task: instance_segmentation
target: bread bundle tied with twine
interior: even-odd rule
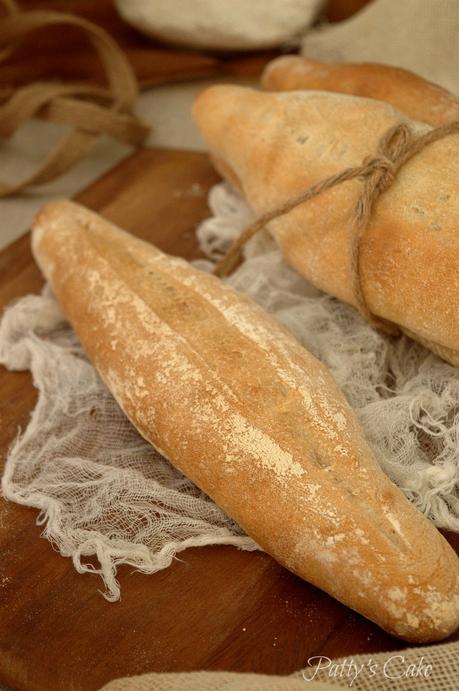
[[[241,249],[250,237],[266,226],[278,243],[287,261],[317,287],[355,306],[373,325],[394,336],[401,330],[455,366],[459,365],[459,146],[459,124],[456,120],[434,129],[423,123],[412,121],[386,102],[340,94],[314,91],[263,93],[242,87],[220,86],[208,89],[198,97],[194,107],[194,118],[208,145],[217,170],[243,194],[258,219],[245,230],[216,268],[219,275],[227,273],[237,260]]]

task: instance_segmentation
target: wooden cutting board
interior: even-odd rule
[[[117,677],[153,671],[224,670],[286,674],[307,665],[308,657],[320,654],[331,657],[404,648],[405,644],[282,568],[265,554],[243,552],[229,546],[188,549],[170,568],[148,577],[123,566],[119,571],[123,600],[109,604],[100,594],[101,583],[97,575],[77,575],[70,560],[55,552],[35,524],[38,511],[0,500],[0,680],[16,689],[47,691],[92,690]],[[151,241],[165,251],[191,258],[198,256],[195,235],[196,224],[208,215],[207,189],[218,180],[205,154],[162,150],[144,150],[132,155],[76,198],[138,236]],[[3,466],[6,453],[20,426],[24,427],[37,398],[28,372],[11,373],[0,367],[0,461]],[[25,293],[38,292],[43,282],[30,254],[28,234],[0,253],[0,308]],[[459,550],[459,536],[448,535],[450,542]]]

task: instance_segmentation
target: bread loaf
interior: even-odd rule
[[[290,570],[324,590],[398,636],[419,642],[447,637],[459,624],[459,573],[457,556],[433,525],[417,511],[381,471],[364,438],[358,422],[327,369],[300,346],[290,334],[247,297],[239,294],[216,278],[195,269],[185,261],[162,254],[158,249],[125,233],[93,213],[73,203],[64,201],[48,204],[36,218],[33,229],[33,253],[97,370],[128,417],[146,439],[220,505],[271,555]]]
[[[306,30],[313,22],[324,0],[283,0],[281,4],[276,0],[191,0],[115,0],[115,4],[123,19],[137,29],[154,38],[189,47],[211,50],[257,50],[276,47],[291,41]]]
[[[241,191],[257,216],[280,206],[316,183],[349,167],[358,166],[367,158],[376,154],[379,141],[386,131],[397,123],[406,122],[416,133],[427,131],[429,126],[408,119],[390,105],[381,101],[325,92],[303,91],[279,93],[264,93],[237,86],[215,86],[203,92],[194,104],[194,118],[208,146],[217,169]],[[379,197],[361,242],[360,270],[363,293],[371,312],[397,324],[407,333],[453,364],[459,365],[459,136],[449,136],[431,144],[402,167],[391,186]],[[362,191],[362,181],[352,180],[331,189],[270,223],[269,229],[277,240],[287,260],[314,285],[348,303],[356,305],[352,282],[350,227],[356,203]]]
[[[386,101],[413,119],[425,122],[436,127],[459,119],[459,99],[445,89],[405,69],[376,63],[324,63],[306,58],[291,55],[277,58],[267,65],[262,75],[261,81],[264,88],[269,91],[316,90],[336,92],[372,98]]]

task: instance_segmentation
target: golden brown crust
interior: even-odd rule
[[[48,204],[33,223],[33,252],[91,359],[119,403],[141,434],[226,510],[268,552],[289,569],[328,592],[398,636],[419,642],[447,637],[459,624],[459,573],[457,556],[429,521],[419,513],[381,471],[363,437],[358,422],[328,371],[278,324],[248,298],[237,293],[212,276],[201,273],[182,260],[166,256],[152,246],[130,236],[88,210],[66,201]]]
[[[327,91],[378,99],[389,103],[413,119],[425,122],[435,127],[443,125],[459,119],[459,100],[452,94],[438,85],[428,81],[412,72],[405,69],[377,63],[325,63],[298,56],[284,56],[271,61],[266,67],[261,78],[262,85],[267,91],[314,90]]]
[[[194,104],[194,117],[213,156],[224,163],[240,181],[244,195],[257,215],[277,207],[314,184],[349,167],[359,165],[367,157],[373,155],[383,134],[396,123],[407,121],[416,132],[426,131],[428,126],[404,118],[400,112],[384,102],[338,94],[308,91],[277,93],[264,93],[242,87],[215,86],[202,93]],[[394,183],[379,199],[361,245],[361,271],[363,291],[370,310],[375,314],[396,323],[453,364],[459,365],[459,322],[457,315],[459,300],[459,199],[457,193],[459,181],[459,136],[449,136],[430,145],[412,159],[400,170]],[[361,190],[361,181],[353,180],[332,189],[298,207],[269,225],[288,261],[317,287],[351,304],[355,304],[352,286],[349,234],[350,219]]]

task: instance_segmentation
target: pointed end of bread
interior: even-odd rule
[[[305,74],[309,71],[315,70],[324,65],[318,61],[307,59],[298,55],[285,55],[274,59],[267,64],[262,73],[260,80],[261,85],[264,90],[282,91],[297,88],[295,85],[297,73]]]
[[[41,250],[46,236],[58,232],[69,219],[74,219],[87,211],[84,207],[74,202],[64,198],[60,198],[51,201],[44,205],[36,214],[32,222],[31,229],[31,248],[33,257],[47,280],[50,280],[50,275],[53,269],[52,263],[46,253]]]
[[[232,85],[215,85],[204,90],[198,94],[194,101],[192,108],[192,116],[195,123],[201,131],[203,126],[214,120],[218,122],[221,118],[227,116],[233,112],[239,103],[254,91],[250,88]]]

